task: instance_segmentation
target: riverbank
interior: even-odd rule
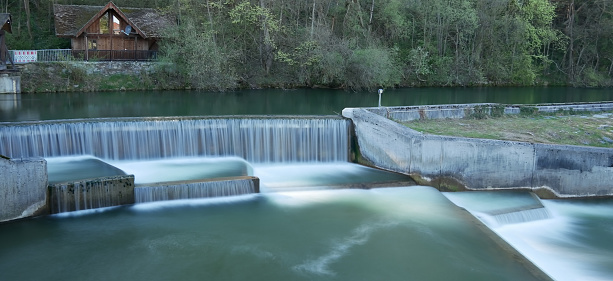
[[[172,77],[172,70],[170,66],[154,62],[69,62],[32,63],[21,66],[21,89],[23,93],[79,92],[122,91],[161,90],[187,89],[179,80]]]
[[[583,112],[562,111],[554,113],[539,113],[512,115],[506,115],[479,119],[471,116],[460,119],[427,119],[401,123],[410,128],[425,134],[440,135],[499,140],[517,141],[535,143],[592,146],[598,147],[613,148],[613,112]]]
[[[246,89],[297,89],[301,88],[324,89],[352,89],[356,91],[365,87],[353,87],[336,83],[322,84],[310,84],[298,83],[280,74],[271,74],[266,77],[244,77],[237,80],[230,89],[214,83],[207,86],[198,87],[189,77],[185,77],[175,65],[163,62],[103,61],[65,61],[61,62],[41,62],[24,64],[19,66],[21,77],[21,93],[84,92],[121,91],[164,90],[190,90],[195,89],[215,92]],[[472,85],[478,87],[487,87],[522,86],[516,84],[482,83]],[[411,87],[431,87],[437,84],[423,84],[409,83],[407,84],[395,84],[396,88]],[[552,86],[552,83],[542,83],[541,86]],[[375,92],[376,87],[372,86],[369,92]]]

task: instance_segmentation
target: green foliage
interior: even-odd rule
[[[346,70],[346,74],[344,84],[351,89],[367,89],[371,90],[377,87],[394,87],[399,81],[400,75],[400,70],[394,63],[393,55],[392,51],[379,48],[370,48],[366,49],[360,49],[354,50],[352,55],[349,59]]]
[[[525,116],[535,116],[538,112],[538,108],[533,106],[521,106],[519,107],[520,111],[520,115]]]
[[[490,115],[495,118],[498,118],[503,116],[505,112],[505,105],[497,104],[493,105],[492,104],[490,111]]]
[[[470,119],[486,119],[490,117],[497,118],[504,116],[505,105],[496,104],[494,105],[479,105],[475,106],[471,109],[467,109],[466,116]]]
[[[185,84],[192,88],[222,91],[236,87],[236,83],[237,79],[234,74],[234,69],[230,63],[231,59],[231,54],[215,42],[213,32],[189,19],[184,19],[178,27],[167,30],[165,40],[162,47],[163,52],[160,56],[162,61],[171,62],[176,66],[176,75],[183,80]]]
[[[161,66],[151,77],[158,84],[166,83],[170,87],[181,87],[224,90],[240,87],[328,86],[349,89],[373,89],[377,87],[412,86],[459,86],[565,84],[586,87],[613,86],[613,7],[608,0],[577,0],[573,1],[527,0],[496,1],[486,0],[365,0],[337,1],[325,0],[309,1],[283,0],[123,0],[118,7],[152,7],[176,14],[180,24],[167,30],[164,41],[160,44]],[[30,0],[24,1],[8,1],[7,9],[13,16],[13,34],[6,35],[9,49],[33,49],[70,48],[70,40],[54,36],[52,4],[102,5],[98,0],[58,0],[50,1]]]

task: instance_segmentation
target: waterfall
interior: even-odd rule
[[[549,212],[545,207],[541,205],[540,207],[529,208],[518,210],[501,210],[495,213],[488,213],[496,223],[497,225],[501,225],[521,223],[527,222],[547,219],[551,218],[551,214]]]
[[[209,181],[201,182],[188,182],[148,186],[139,186],[134,189],[136,203],[141,203],[159,201],[213,197],[229,196],[258,193],[257,187],[253,179],[237,179],[235,180]]]
[[[51,213],[58,213],[83,210],[130,204],[134,203],[134,178],[130,175],[122,175],[118,176],[114,176],[77,181],[49,184],[49,192],[50,194],[49,205]]]
[[[65,156],[70,155],[92,155],[103,159],[118,160],[133,160],[196,156],[238,156],[254,163],[295,162],[327,162],[348,160],[349,128],[349,121],[335,117],[291,117],[287,117],[213,118],[200,117],[184,118],[116,118],[7,123],[0,123],[0,155],[16,158]]]

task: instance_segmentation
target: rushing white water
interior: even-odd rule
[[[174,157],[215,156],[238,156],[255,163],[348,161],[349,121],[333,117],[291,118],[162,118],[94,119],[56,122],[31,122],[4,124],[0,127],[0,154],[14,158],[37,157],[52,157],[72,155],[91,155],[104,159],[122,160],[155,159]]]
[[[544,200],[539,203],[543,207],[513,212],[497,214],[493,206],[499,206],[502,210],[507,209],[512,205],[516,208],[527,208],[534,207],[535,203],[532,196],[526,193],[494,192],[471,192],[467,193],[446,193],[445,195],[458,205],[468,210],[484,222],[495,232],[556,281],[574,281],[578,280],[593,281],[613,280],[613,243],[609,242],[613,234],[613,200]],[[506,221],[500,221],[499,215],[506,215],[513,218]]]
[[[501,225],[521,223],[552,218],[549,212],[546,208],[542,207],[535,208],[513,211],[508,212],[504,212],[497,214],[492,214],[491,216],[495,221],[497,225]]]

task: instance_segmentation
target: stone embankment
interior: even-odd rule
[[[352,120],[354,124],[361,163],[410,175],[420,184],[430,185],[444,191],[458,190],[511,189],[517,188],[530,189],[543,198],[609,196],[613,196],[613,149],[563,145],[553,145],[534,143],[479,139],[431,135],[426,135],[406,127],[387,118],[404,121],[428,118],[462,118],[477,105],[447,105],[435,106],[380,108],[348,108],[343,110],[343,116]],[[584,110],[611,110],[613,104],[582,104],[577,106]],[[547,105],[546,110],[570,109],[572,105]],[[504,112],[513,113],[515,107],[507,107]]]

